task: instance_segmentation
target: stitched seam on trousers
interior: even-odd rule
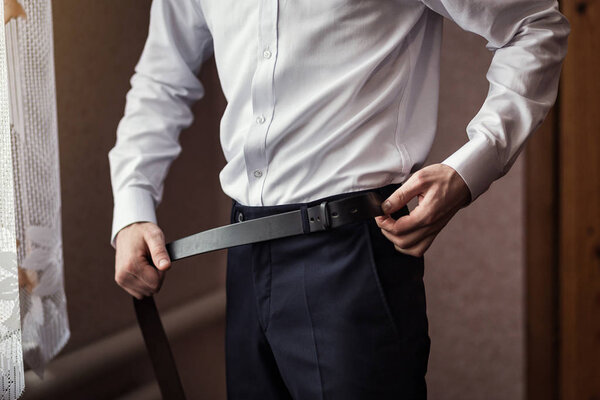
[[[368,225],[368,221],[363,222],[363,229],[366,236],[366,240],[368,248],[368,253],[370,265],[375,282],[378,289],[378,292],[387,316],[388,322],[391,326],[399,341],[402,342],[402,338],[400,334],[399,329],[394,319],[384,293],[383,288],[381,284],[376,266],[369,227]]]
[[[318,352],[318,348],[314,329],[314,325],[310,308],[308,300],[306,280],[306,266],[303,262],[302,266],[303,270],[303,289],[306,308],[308,313],[308,317],[310,322],[311,332],[314,345],[315,355],[319,377],[321,392],[321,399],[324,400],[324,393],[322,373],[321,371]]]

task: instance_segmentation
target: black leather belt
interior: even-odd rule
[[[351,223],[368,219],[383,214],[381,210],[382,195],[377,192],[360,192],[360,193],[334,200],[322,202],[312,207],[302,206],[296,210],[236,223],[201,232],[166,244],[171,261],[177,261],[191,256],[241,245],[328,230]],[[167,400],[175,400],[186,399],[171,350],[152,295],[139,300],[133,297],[136,315],[154,370],[163,398]]]

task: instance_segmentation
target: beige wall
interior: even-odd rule
[[[34,388],[42,384],[29,372],[24,399],[41,398],[83,398],[113,398],[153,379],[146,356],[138,352],[124,360],[117,360],[127,349],[115,349],[114,353],[101,351],[105,341],[136,325],[131,297],[114,283],[114,251],[109,244],[113,206],[107,154],[115,141],[115,130],[123,111],[131,74],[142,49],[147,32],[150,0],[61,0],[53,2],[56,73],[61,171],[65,276],[71,338],[60,357],[83,354],[90,348],[100,351],[93,360],[104,357],[106,363],[88,381],[72,378],[68,384],[70,394],[55,386],[44,394]],[[181,136],[183,151],[170,170],[162,203],[158,209],[158,220],[169,240],[228,222],[230,201],[221,193],[217,174],[224,162],[218,142],[219,116],[225,106],[212,61],[203,69],[202,78],[206,85],[206,99],[195,106],[196,123]],[[191,330],[182,333],[174,345],[177,360],[181,366],[184,384],[191,398],[199,398],[201,389],[203,397],[218,398],[224,395],[223,337],[223,313],[217,316],[210,315],[202,330]],[[224,251],[178,262],[168,274],[156,301],[162,311],[176,310],[190,301],[209,297],[224,288]],[[54,371],[82,374],[74,357],[69,366],[60,363],[50,366],[46,385],[58,374]],[[216,307],[223,312],[223,298],[217,296]],[[100,370],[111,372],[100,379]],[[138,330],[133,330],[136,339],[140,344]],[[204,317],[190,315],[191,320]]]
[[[135,326],[131,298],[114,283],[114,254],[109,242],[112,208],[107,152],[114,144],[116,126],[122,114],[130,77],[147,33],[149,0],[53,1],[63,207],[63,225],[66,287],[72,338],[58,360],[50,366],[46,381],[41,383],[29,372],[25,400],[37,398],[113,398],[141,386],[137,398],[156,398],[156,388],[144,386],[153,379]],[[431,399],[520,399],[523,391],[523,345],[522,168],[519,162],[509,175],[467,209],[461,212],[439,237],[427,256],[426,278],[432,347],[428,379]],[[190,398],[224,398],[222,291],[224,276],[224,253],[180,261],[168,275],[157,301],[163,312],[182,310],[201,321],[188,327],[176,315],[171,319],[180,331],[173,345]],[[158,217],[168,240],[227,222],[230,202],[220,191],[217,174],[224,162],[218,142],[219,120],[224,104],[213,63],[204,68],[201,77],[208,93],[196,107],[197,122],[182,137],[183,153],[171,167]],[[444,45],[439,138],[430,158],[434,162],[441,160],[465,140],[464,128],[481,103],[488,88],[484,76],[490,57],[484,41],[447,24]],[[139,347],[126,358],[121,347],[130,340]],[[78,369],[87,356],[96,367],[89,367],[88,376]],[[197,299],[207,300],[191,312],[184,306]],[[88,377],[74,384],[76,375]]]
[[[454,400],[505,399],[517,400],[524,398],[525,334],[524,297],[524,204],[523,191],[524,179],[522,156],[506,176],[498,181],[483,195],[467,208],[459,212],[438,237],[426,255],[426,285],[432,346],[428,375],[430,399]],[[430,162],[439,162],[466,141],[465,127],[479,109],[487,93],[488,86],[485,76],[492,54],[485,49],[486,40],[461,30],[455,24],[445,21],[442,61],[442,79],[437,141],[429,158]]]

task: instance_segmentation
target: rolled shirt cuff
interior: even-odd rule
[[[112,229],[110,242],[112,247],[116,249],[116,237],[118,232],[123,228],[135,222],[140,222],[144,221],[157,223],[154,200],[150,192],[144,189],[133,187],[127,187],[118,192],[114,197],[114,203]]]
[[[467,185],[471,193],[471,198],[470,202],[472,202],[488,189],[492,182],[497,179],[502,175],[502,170],[499,166],[499,161],[496,147],[483,135],[475,136],[441,163],[452,167],[461,176]]]

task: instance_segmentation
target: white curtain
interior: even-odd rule
[[[14,399],[21,395],[24,387],[24,378],[21,343],[21,332],[19,306],[19,295],[17,257],[17,248],[15,226],[15,201],[12,163],[11,138],[9,115],[8,85],[6,47],[3,23],[0,23],[0,87],[0,394],[2,399]],[[4,8],[0,7],[0,22],[4,21]]]
[[[17,398],[23,387],[22,361],[42,378],[44,367],[64,346],[70,335],[64,294],[59,162],[55,91],[51,0],[5,0],[6,12],[10,12],[12,17],[5,25],[5,54],[2,62],[7,61],[2,78],[2,93],[8,92],[10,122],[6,121],[4,108],[2,112],[2,192],[7,200],[1,200],[3,225],[6,218],[6,233],[2,232],[2,254],[9,254],[0,259],[0,274],[5,272],[10,278],[11,292],[6,292],[6,297],[12,297],[12,312],[10,321],[16,338],[21,339],[19,348],[16,342],[12,343],[11,352],[0,354],[11,368],[0,367],[2,400]],[[8,325],[0,318],[0,335],[4,326],[8,330]],[[15,354],[18,347],[23,355]],[[14,199],[10,201],[9,187]],[[2,294],[5,286],[0,280]],[[14,285],[15,275],[19,286]],[[15,287],[19,293],[15,297]]]

